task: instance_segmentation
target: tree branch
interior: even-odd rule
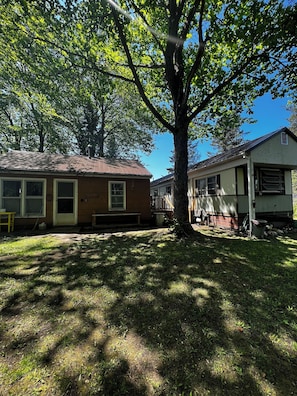
[[[186,21],[181,31],[181,40],[185,40],[187,35],[189,32],[192,21],[193,22],[195,15],[198,10],[200,4],[201,2],[201,12],[204,10],[205,0],[195,0],[193,7],[190,9],[187,19],[186,17]],[[185,5],[185,1],[181,2],[178,8],[179,9],[178,13],[180,18],[182,14],[184,5]],[[201,27],[201,33],[202,31],[202,25]],[[201,17],[200,18],[202,21]]]
[[[165,51],[158,37],[158,35],[156,31],[150,26],[147,20],[141,10],[135,3],[133,0],[131,3],[135,10],[141,18],[145,25],[148,29],[152,35],[156,42],[159,48],[164,55],[164,53]]]
[[[86,56],[85,56],[80,52],[74,52],[69,50],[63,46],[59,45],[55,42],[43,37],[38,36],[31,34],[31,30],[27,30],[26,33],[28,37],[35,41],[40,41],[38,42],[49,44],[61,53],[64,52],[69,56],[71,63],[73,66],[88,70],[95,70],[100,73],[109,77],[116,78],[130,83],[134,83],[133,80],[118,74],[110,72],[99,67],[96,63],[92,62],[92,66],[87,66],[88,63],[90,63],[90,59]],[[74,62],[73,57],[76,57],[85,61],[85,65],[78,64]],[[14,23],[17,31],[21,30],[18,25]]]
[[[203,28],[202,30],[203,19],[205,8],[205,0],[201,0],[201,4],[199,21],[198,28],[198,35],[199,45],[196,57],[188,76],[187,79],[185,86],[185,91],[184,100],[187,101],[190,93],[190,90],[191,82],[193,78],[200,66],[205,51],[205,47],[207,39],[203,40]]]
[[[268,56],[264,53],[257,55],[252,55],[239,67],[227,78],[223,81],[215,88],[213,90],[211,93],[209,93],[192,114],[188,118],[190,122],[203,110],[205,109],[212,99],[214,97],[219,93],[233,81],[241,75],[242,75],[247,66],[251,63],[258,58],[262,57],[266,57]]]
[[[134,81],[135,84],[142,99],[148,108],[161,124],[167,129],[172,132],[173,131],[173,127],[170,123],[166,121],[153,105],[150,101],[146,95],[138,75],[129,49],[128,47],[126,38],[123,30],[122,25],[118,17],[118,12],[115,8],[111,6],[112,14],[113,18],[119,34],[120,39],[124,49],[127,59],[129,67],[133,75]]]

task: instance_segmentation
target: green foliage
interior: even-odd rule
[[[237,114],[230,123],[220,122],[216,125],[216,128],[212,138],[212,146],[215,150],[215,154],[225,152],[225,151],[242,144],[245,142],[245,137],[246,133],[245,133],[240,129],[240,125],[241,119]]]
[[[289,118],[290,125],[289,129],[297,136],[297,104],[295,104],[294,102],[289,105],[289,109],[291,112],[291,114]]]
[[[297,107],[295,103],[294,102],[288,107],[291,111],[291,115],[289,119],[290,123],[289,129],[297,136]],[[296,220],[297,216],[297,211],[296,207],[297,199],[297,170],[293,170],[292,173],[292,185],[294,200],[293,198],[294,204],[294,217]]]
[[[112,153],[119,157],[133,157],[140,151],[150,152],[153,147],[151,131],[155,128],[155,123],[133,90],[119,82],[113,82],[108,75],[98,72],[96,62],[102,63],[101,44],[97,39],[103,38],[94,21],[89,21],[84,18],[89,13],[99,12],[96,6],[76,5],[69,2],[64,6],[57,3],[40,5],[33,2],[29,8],[16,2],[0,6],[0,10],[3,17],[2,32],[0,39],[0,53],[5,54],[0,60],[0,84],[1,94],[0,124],[3,132],[0,143],[4,149],[11,148],[45,151],[78,151],[84,155],[89,144],[93,145],[94,153],[101,156],[108,155],[110,142],[117,142],[117,150]]]

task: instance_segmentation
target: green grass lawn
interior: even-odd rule
[[[0,395],[198,395],[271,395],[284,396],[297,395],[297,233],[271,240],[254,240],[236,237],[217,231],[204,230],[187,241],[180,241],[165,230],[96,236],[71,244],[61,244],[61,240],[48,236],[0,239]]]

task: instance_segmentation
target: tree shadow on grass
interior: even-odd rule
[[[1,272],[6,277],[2,287],[6,290],[2,305],[1,316],[7,323],[1,326],[5,355],[13,362],[16,344],[24,355],[31,355],[35,360],[37,369],[45,369],[55,377],[53,394],[93,395],[166,395],[195,393],[199,395],[263,395],[268,394],[287,395],[294,394],[297,350],[296,301],[297,278],[296,245],[294,240],[255,241],[224,237],[197,235],[186,242],[176,240],[173,235],[148,233],[141,236],[127,234],[87,240],[42,256],[21,266],[12,259],[2,263]],[[14,285],[14,290],[9,290],[7,285]]]

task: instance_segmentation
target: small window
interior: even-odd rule
[[[281,135],[281,144],[284,145],[288,145],[288,136],[286,132],[282,132]]]
[[[166,194],[172,195],[171,194],[171,186],[167,186],[166,189]]]
[[[125,210],[126,208],[126,187],[125,182],[109,182],[109,210]]]
[[[216,176],[208,177],[207,181],[207,185],[208,195],[216,195],[218,191],[219,188],[220,190],[220,175],[214,175]]]
[[[34,215],[41,215],[43,212],[43,196],[44,198],[43,189],[43,182],[41,181],[26,181],[26,188],[25,209],[25,214],[33,216]]]
[[[0,185],[0,190],[1,198],[0,200],[1,206],[10,212],[15,212],[17,216],[27,217],[30,216],[34,217],[39,216],[44,216],[45,208],[45,181],[40,179],[2,179],[2,183]]]
[[[195,182],[195,195],[197,196],[201,195],[200,196],[206,195],[206,180],[205,178],[203,179],[196,179]]]
[[[207,178],[199,179],[195,180],[195,192],[196,196],[212,195],[216,195],[218,191],[219,188],[220,190],[220,175],[215,175]]]
[[[19,180],[3,180],[2,187],[2,207],[6,209],[6,211],[11,212],[16,212],[16,215],[20,215],[21,211],[21,192],[22,194],[21,181]]]

